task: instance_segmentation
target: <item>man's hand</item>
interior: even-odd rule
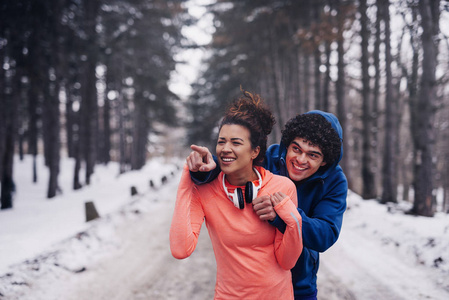
[[[208,148],[195,145],[191,145],[192,152],[189,155],[186,160],[188,166],[190,171],[195,172],[201,171],[202,172],[207,172],[212,170],[216,168],[216,164],[211,153]]]
[[[277,205],[278,204],[283,201],[283,199],[287,197],[287,195],[281,192],[277,192],[273,194],[272,195],[270,199],[272,203],[273,207]]]
[[[276,213],[273,207],[273,203],[271,199],[274,196],[266,195],[265,196],[261,196],[254,199],[252,203],[253,203],[253,208],[256,213],[262,221],[273,221],[276,217]]]

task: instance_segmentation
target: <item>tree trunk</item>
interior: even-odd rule
[[[321,110],[323,110],[323,106],[321,98],[321,77],[320,68],[319,70],[321,63],[321,53],[319,49],[319,45],[316,45],[316,48],[314,52],[314,100],[315,98],[314,104],[311,108],[317,108]]]
[[[445,187],[444,186],[443,199],[443,212],[449,214],[449,188]]]
[[[389,0],[383,0],[379,2],[379,9],[382,9],[385,28],[385,57],[386,79],[385,120],[385,140],[382,173],[383,178],[382,185],[383,189],[381,203],[393,202],[397,202],[397,165],[396,144],[398,135],[397,130],[397,100],[393,96],[393,78],[391,68],[392,59],[390,37],[390,25],[389,4]]]
[[[5,151],[5,143],[4,138],[6,135],[6,118],[7,112],[5,87],[6,85],[6,78],[4,69],[2,68],[0,71],[0,182],[2,182],[4,165],[3,164],[3,158]],[[4,11],[5,7],[0,5],[0,37],[5,37],[6,32],[5,28],[6,22],[6,14]],[[4,63],[5,57],[5,51],[0,51],[0,62]]]
[[[27,42],[35,47],[29,47],[27,58],[27,65],[29,84],[27,100],[28,100],[28,116],[29,120],[28,127],[28,154],[32,155],[33,159],[32,170],[32,182],[37,184],[38,180],[37,163],[36,163],[38,152],[39,122],[41,118],[40,108],[42,107],[43,89],[44,84],[42,70],[44,67],[42,58],[44,54],[42,45],[38,42],[40,42],[43,29],[39,26],[41,22],[37,16],[33,16],[30,21],[30,26],[35,29],[31,31]],[[33,7],[33,11],[40,10],[39,8]],[[42,6],[37,3],[32,3],[38,7]]]
[[[4,123],[4,135],[2,135],[3,139],[0,143],[4,145],[2,156],[0,157],[2,166],[1,181],[1,209],[13,208],[13,197],[15,190],[15,184],[13,178],[14,147],[15,137],[16,106],[15,102],[11,97],[11,95],[5,95],[4,101],[5,103],[4,111],[6,115]]]
[[[86,184],[89,185],[90,183],[90,178],[94,171],[94,167],[96,160],[96,149],[97,127],[97,118],[98,114],[97,99],[97,94],[95,85],[96,81],[95,70],[96,62],[89,59],[87,63],[85,83],[84,97],[83,102],[85,100],[86,110],[84,110],[85,118],[86,133],[85,140],[86,142],[84,150],[85,150],[84,154],[86,166],[86,174],[85,172]]]
[[[75,160],[74,174],[73,181],[73,189],[76,190],[80,189],[82,186],[80,182],[79,171],[80,173],[81,166],[81,162],[80,147],[79,143],[78,143],[74,145],[74,150],[73,148],[74,153],[73,153]]]
[[[0,151],[1,189],[0,199],[1,209],[13,208],[13,198],[15,190],[15,185],[13,177],[13,171],[15,143],[17,128],[17,119],[18,99],[14,99],[14,94],[19,98],[20,92],[15,89],[18,85],[14,83],[20,82],[20,76],[15,75],[5,76],[3,71],[0,79],[1,84],[4,89],[1,90],[1,95],[3,99],[0,99],[1,105],[2,120],[0,122],[0,130],[1,136],[0,144],[2,144]],[[12,45],[8,45],[4,51],[7,55],[14,50]],[[9,30],[5,36],[9,41]],[[0,57],[3,58],[4,53]]]
[[[310,88],[311,84],[311,69],[310,56],[307,52],[303,52],[303,59],[304,63],[303,64],[303,73],[301,77],[302,77],[304,81],[303,90],[303,98],[302,96],[304,106],[303,111],[305,112],[310,111],[312,106],[311,99],[312,99],[311,94]]]
[[[295,56],[295,64],[296,80],[295,84],[296,96],[297,98],[294,99],[295,106],[294,104],[294,111],[296,112],[293,116],[300,113],[304,113],[305,111],[303,109],[305,100],[303,96],[304,96],[304,88],[305,84],[304,80],[303,71],[304,67],[303,62],[304,52],[302,48],[298,47],[296,47]]]
[[[96,19],[98,14],[99,4],[97,1],[91,1],[85,0],[84,3],[86,11],[86,32],[88,37],[86,41],[87,50],[87,59],[85,72],[84,89],[83,100],[86,109],[84,110],[86,131],[84,155],[86,164],[86,184],[90,185],[90,178],[94,171],[94,167],[96,160],[97,149],[96,144],[98,128],[98,109],[96,85],[96,76],[97,52],[98,50],[96,36]]]
[[[33,156],[33,182],[36,183],[37,181],[37,168],[35,162],[36,162],[37,150],[38,129],[37,125],[38,119],[37,105],[39,100],[39,88],[37,80],[37,74],[34,76],[30,77],[30,83],[28,99],[28,114],[29,118],[28,129],[28,153]],[[31,50],[30,53],[31,56]]]
[[[47,194],[47,198],[51,198],[55,197],[59,189],[58,181],[60,157],[60,121],[59,104],[60,81],[63,80],[59,70],[60,64],[59,57],[61,49],[60,44],[60,40],[61,36],[60,31],[61,25],[59,22],[62,10],[60,0],[53,0],[49,5],[50,13],[50,17],[45,23],[50,42],[52,47],[46,50],[46,54],[48,65],[48,71],[50,75],[45,83],[45,91],[46,95],[44,99],[44,107],[43,111],[45,116],[43,119],[45,132],[45,140],[44,142],[46,158],[46,164],[49,169],[49,178]]]
[[[287,72],[285,80],[286,80],[286,85],[285,89],[286,93],[286,100],[284,109],[285,113],[285,120],[288,120],[295,115],[293,112],[298,112],[295,108],[295,102],[297,87],[297,63],[296,58],[297,60],[297,54],[296,50],[293,50],[293,53],[289,51],[288,57],[284,58],[284,62],[286,59],[288,63],[286,65]]]
[[[330,72],[331,64],[331,43],[328,41],[326,41],[325,46],[326,63],[325,61],[326,70],[324,76],[323,86],[322,103],[322,110],[329,112],[330,108],[330,104],[329,93],[331,82]]]
[[[81,189],[82,185],[80,181],[80,174],[81,166],[83,159],[82,153],[84,153],[84,145],[85,139],[82,135],[84,129],[84,125],[82,122],[83,119],[81,114],[82,112],[83,106],[81,106],[79,111],[73,115],[73,123],[78,124],[78,128],[74,136],[73,143],[73,157],[75,160],[74,172],[73,183],[73,189],[76,190]]]
[[[65,112],[66,122],[65,126],[66,130],[67,144],[67,151],[68,157],[73,158],[74,156],[74,122],[73,101],[72,96],[70,91],[69,84],[67,86],[67,95]]]
[[[353,189],[353,184],[351,172],[351,158],[350,154],[351,150],[349,142],[349,124],[347,118],[347,114],[350,113],[346,105],[345,90],[346,81],[345,72],[345,65],[344,56],[345,52],[343,35],[345,18],[341,12],[343,3],[339,0],[336,5],[337,9],[337,15],[339,16],[338,23],[338,34],[337,43],[338,47],[337,49],[338,61],[337,65],[338,71],[338,78],[336,84],[337,113],[337,117],[338,117],[343,130],[343,157],[340,163],[344,171],[348,181],[348,185],[349,189]]]
[[[276,46],[277,46],[274,29],[270,31],[270,50],[269,61],[271,65],[271,70],[270,74],[273,75],[271,79],[273,84],[274,102],[274,109],[279,126],[283,127],[285,123],[282,112],[282,106],[281,102],[283,97],[281,96],[282,89],[280,85],[281,80],[279,78],[280,71],[279,70],[280,59],[277,50]]]
[[[419,9],[421,16],[421,24],[423,32],[421,38],[423,51],[422,68],[422,75],[418,102],[415,108],[415,113],[417,125],[416,132],[413,132],[413,138],[417,155],[414,168],[415,172],[414,184],[415,194],[414,205],[411,212],[423,216],[433,216],[435,207],[432,193],[434,185],[434,164],[432,160],[432,155],[434,154],[435,136],[434,122],[435,118],[436,86],[436,73],[437,56],[438,52],[436,39],[439,31],[439,12],[438,14],[439,1],[423,0],[419,2]]]
[[[119,142],[119,166],[120,164],[119,173],[121,174],[126,172],[126,155],[127,157],[126,151],[127,147],[126,146],[126,137],[124,115],[125,111],[124,98],[123,93],[120,93],[119,98],[115,101],[118,101],[117,106],[117,113],[119,121],[118,120]]]
[[[111,144],[111,140],[110,142],[111,136],[110,114],[111,111],[109,98],[108,100],[107,97],[106,97],[103,109],[103,136],[104,134],[103,141],[104,141],[102,155],[102,161],[105,165],[106,164],[111,160],[110,156]]]
[[[2,113],[2,120],[0,120],[0,135],[1,139],[0,141],[1,147],[0,165],[1,193],[0,197],[1,209],[13,208],[13,195],[15,190],[15,186],[13,178],[13,170],[14,148],[15,133],[14,122],[15,101],[11,97],[11,95],[6,93],[2,95],[0,110]],[[6,85],[3,80],[2,84]]]
[[[103,151],[101,155],[102,158],[101,161],[106,164],[111,160],[110,152],[111,150],[111,136],[112,132],[111,127],[111,115],[113,112],[111,106],[111,100],[109,100],[107,96],[109,91],[117,91],[118,88],[115,83],[116,82],[115,75],[117,72],[112,63],[110,55],[106,54],[105,59],[107,68],[105,76],[106,85],[104,109],[103,110],[103,122],[104,140]]]
[[[45,115],[45,121],[47,124],[45,127],[48,132],[46,147],[48,152],[48,165],[50,174],[49,179],[47,194],[47,198],[51,198],[55,197],[57,193],[59,188],[58,183],[59,167],[60,157],[59,150],[60,152],[60,144],[59,131],[60,127],[59,116],[59,106],[58,89],[59,85],[54,81],[49,88],[51,89],[50,94],[49,92],[50,97],[46,98],[45,105],[44,106],[47,111]]]
[[[366,0],[360,0],[360,4],[359,8],[361,16],[360,20],[361,26],[361,50],[362,54],[361,59],[362,85],[362,122],[363,126],[362,133],[362,157],[361,166],[363,187],[362,188],[362,198],[367,199],[372,199],[377,197],[374,173],[372,167],[372,150],[371,145],[372,141],[371,132],[372,128],[371,119],[371,93],[369,69],[370,65],[369,60],[368,42],[370,37],[369,24],[369,20],[367,14],[367,7]]]
[[[108,90],[103,92],[102,100],[103,104],[99,106],[98,113],[98,127],[97,150],[97,162],[100,163],[106,164],[109,162],[110,140],[109,109],[110,111],[109,105],[110,105],[109,101],[107,97]],[[102,75],[101,79],[107,86],[107,73]]]
[[[381,76],[380,57],[380,47],[382,42],[381,37],[381,22],[383,18],[383,14],[382,10],[378,9],[377,10],[376,22],[375,26],[376,30],[373,54],[373,63],[375,71],[373,92],[372,107],[370,115],[371,125],[371,142],[372,152],[374,160],[371,164],[371,168],[374,175],[374,179],[375,187],[376,191],[379,183],[376,179],[380,174],[381,157],[379,154],[379,129],[380,85]],[[379,196],[377,192],[376,193],[376,197]]]
[[[13,129],[12,131],[13,124],[10,124],[12,120],[8,120],[8,124],[6,128],[6,134],[4,137],[5,149],[2,159],[3,171],[2,169],[1,192],[1,209],[7,209],[13,207],[13,198],[15,190],[16,190],[15,185],[13,178],[13,171],[14,149],[14,145],[15,135]]]
[[[131,162],[131,170],[138,170],[143,166],[142,161],[142,152],[144,151],[146,143],[143,141],[146,141],[146,125],[145,125],[147,117],[146,116],[146,107],[145,107],[143,95],[136,95],[135,102],[136,106],[133,112],[133,116],[134,126],[132,143]]]

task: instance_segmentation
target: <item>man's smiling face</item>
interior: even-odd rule
[[[320,167],[325,165],[324,157],[320,148],[311,144],[307,140],[297,137],[290,144],[287,149],[286,162],[289,176],[293,181],[298,182],[303,180],[313,175]]]

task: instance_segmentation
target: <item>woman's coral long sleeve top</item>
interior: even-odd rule
[[[297,210],[296,187],[290,179],[273,174],[262,168],[257,167],[262,177],[263,184],[257,196],[269,195],[281,191],[288,196],[274,207],[277,213],[287,224],[287,228],[283,234],[268,223],[260,220],[250,204],[245,204],[245,208],[241,210],[235,207],[224,191],[222,184],[223,172],[210,184],[198,186],[191,181],[188,169],[185,166],[178,190],[176,203],[170,231],[170,248],[174,257],[180,259],[190,256],[196,246],[203,221],[204,219],[211,239],[217,264],[217,274],[215,292],[215,299],[293,299],[293,290],[290,269],[294,266],[300,255],[303,247],[301,231],[302,223],[301,217]],[[227,184],[229,192],[233,192],[234,186]]]

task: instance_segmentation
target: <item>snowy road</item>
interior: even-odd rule
[[[175,176],[163,187],[135,198],[121,210],[94,222],[90,229],[60,244],[55,252],[50,251],[41,257],[16,266],[9,275],[0,277],[0,300],[53,300],[108,299],[205,300],[213,298],[215,275],[215,262],[207,231],[203,228],[197,248],[190,258],[183,260],[177,260],[172,257],[169,248],[169,230],[179,177]],[[357,299],[367,300],[374,299],[392,300],[411,299],[449,299],[449,293],[437,270],[429,270],[429,267],[418,265],[408,258],[403,258],[394,247],[383,247],[379,239],[373,239],[364,226],[360,226],[360,213],[354,208],[346,212],[343,230],[340,239],[335,246],[321,256],[320,270],[318,275],[319,299],[332,300]],[[1,285],[7,286],[3,290]]]
[[[195,300],[212,299],[215,276],[215,267],[214,258],[207,232],[204,227],[200,237],[200,243],[192,256],[185,260],[177,260],[172,257],[169,251],[168,233],[173,209],[176,187],[176,182],[172,182],[167,188],[166,199],[160,199],[161,203],[156,210],[151,210],[141,217],[134,220],[120,228],[119,233],[120,238],[128,243],[120,253],[101,263],[97,267],[98,271],[91,274],[83,274],[74,289],[78,291],[74,297],[65,299],[85,299],[91,297],[96,285],[100,288],[96,299],[161,299],[168,300],[191,299]],[[351,228],[351,219],[357,216],[347,215],[349,226],[344,230],[338,243],[322,256],[319,277],[319,299],[333,300],[354,299],[382,299],[387,300],[416,299],[445,299],[445,293],[437,285],[438,277],[429,276],[429,271],[420,266],[410,264],[408,260],[402,259],[391,249],[380,248],[376,240],[370,238],[364,231],[360,232]],[[111,274],[116,274],[111,282]]]
[[[176,300],[185,299],[200,300],[213,298],[215,279],[215,260],[206,229],[201,235],[197,249],[192,256],[184,260],[176,260],[171,255],[169,247],[169,230],[179,179],[175,175],[166,185],[135,198],[121,210],[92,222],[92,227],[76,236],[62,242],[34,259],[12,266],[11,272],[0,277],[0,300],[82,300],[86,299],[99,300],[147,299]]]
[[[192,256],[184,260],[176,260],[171,255],[169,247],[169,231],[176,192],[178,178],[174,178],[168,185],[157,191],[157,202],[147,207],[144,212],[140,213],[115,227],[115,238],[120,246],[109,255],[85,272],[75,275],[69,289],[59,291],[54,299],[76,300],[85,299],[106,299],[111,300],[138,299],[178,300],[183,299],[195,300],[212,299],[214,294],[215,274],[215,264],[213,251],[205,228],[201,234],[199,243],[195,252]],[[141,198],[150,198],[154,196],[150,194]],[[138,204],[139,209],[143,209]],[[35,298],[30,296],[30,300]]]
[[[96,271],[81,273],[71,293],[60,298],[69,300],[90,299],[162,299],[167,300],[190,299],[213,299],[213,293],[215,269],[213,252],[206,232],[202,232],[202,237],[195,253],[188,259],[181,261],[174,259],[170,254],[168,235],[176,192],[176,185],[173,181],[159,195],[165,195],[163,199],[158,199],[159,203],[140,216],[123,224],[117,230],[118,237],[122,242],[122,248],[114,255],[95,266]]]

